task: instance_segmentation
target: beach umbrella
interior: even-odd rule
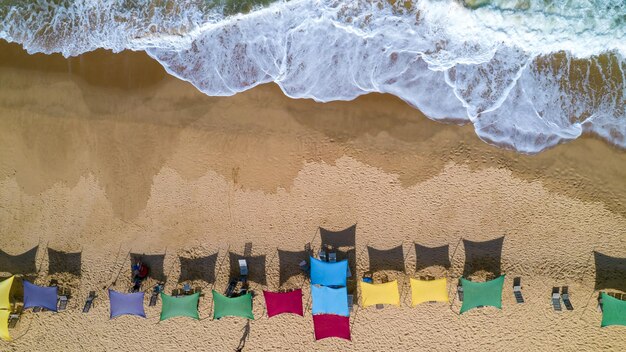
[[[626,326],[626,301],[621,300],[608,295],[604,292],[601,293],[602,305],[602,318],[601,327],[604,327],[612,325],[621,325]]]
[[[219,319],[228,316],[233,316],[245,318],[252,320],[254,319],[252,308],[252,296],[250,292],[240,296],[234,297],[227,297],[214,290],[212,291],[214,304],[214,319]]]
[[[360,283],[362,303],[363,307],[366,307],[379,304],[390,304],[398,306],[400,305],[400,299],[397,280],[384,283],[373,284],[361,281]]]
[[[347,293],[346,287],[334,288],[323,286],[311,285],[312,307],[312,314],[332,314],[344,316],[349,316],[349,311]]]
[[[432,280],[420,280],[411,278],[410,280],[412,301],[412,307],[425,302],[449,302],[449,299],[447,289],[447,279],[443,278]]]
[[[197,292],[191,295],[175,297],[161,293],[162,303],[162,308],[160,318],[161,321],[175,317],[188,317],[199,320],[198,308],[200,292]]]
[[[109,289],[110,311],[110,319],[123,315],[134,315],[146,318],[143,302],[144,302],[144,292],[124,293],[119,292]]]
[[[310,256],[311,272],[311,284],[315,285],[332,286],[346,286],[347,278],[346,280],[348,269],[348,261],[344,260],[337,262],[325,262]]]
[[[462,278],[460,279],[463,290],[464,298],[460,312],[461,314],[471,309],[481,306],[492,306],[501,309],[502,305],[502,290],[505,276],[503,275],[495,279],[484,282],[473,282]]]
[[[10,303],[9,296],[13,281],[14,281],[14,276],[12,276],[0,282],[0,309],[10,309]]]
[[[41,307],[56,312],[57,310],[57,298],[58,288],[54,286],[47,287],[35,285],[25,280],[23,281],[24,291],[24,309],[35,307]]]
[[[10,312],[11,311],[5,310],[0,310],[0,338],[3,340],[7,341],[11,341],[12,339],[9,333],[8,328],[8,323]]]
[[[291,313],[303,316],[302,297],[302,289],[298,289],[287,292],[277,292],[263,291],[266,304],[268,317],[271,317],[280,314],[287,313]]]
[[[341,339],[351,340],[349,319],[348,317],[329,314],[321,314],[319,315],[313,315],[314,331],[316,340],[332,337],[343,338]]]

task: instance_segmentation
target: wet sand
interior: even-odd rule
[[[236,319],[212,320],[211,287],[222,292],[229,280],[228,252],[242,253],[246,242],[253,242],[253,255],[265,257],[266,276],[252,285],[257,290],[279,288],[280,267],[276,249],[299,252],[307,242],[319,248],[318,226],[337,230],[357,224],[357,273],[369,270],[367,246],[385,250],[402,244],[406,274],[388,273],[390,278],[403,278],[402,308],[358,309],[351,315],[353,342],[331,339],[314,342],[310,308],[304,318],[288,316],[267,319],[261,295],[254,299],[255,316],[245,350],[382,350],[387,346],[408,350],[523,350],[623,350],[626,346],[625,330],[614,327],[601,329],[594,295],[595,271],[593,250],[615,257],[626,257],[626,153],[594,138],[582,138],[529,157],[490,146],[476,138],[471,126],[444,125],[430,121],[398,99],[375,93],[353,101],[322,104],[286,98],[275,85],[265,85],[232,97],[206,97],[189,84],[171,77],[143,53],[99,51],[67,60],[60,56],[28,55],[16,45],[2,44],[0,50],[0,249],[14,256],[38,245],[36,284],[47,284],[51,278],[46,247],[69,252],[82,251],[82,276],[63,277],[76,291],[67,313],[25,313],[11,344],[0,342],[2,350],[29,351],[186,349],[235,350],[246,322]],[[503,236],[502,272],[507,274],[502,311],[486,308],[458,316],[459,304],[409,307],[408,275],[415,275],[416,259],[414,243],[429,246],[450,245],[451,267],[449,275],[456,279],[463,272],[464,250],[460,238],[481,242]],[[165,254],[166,292],[176,287],[181,271],[178,258],[217,254],[215,280],[207,284],[199,307],[201,322],[178,318],[157,324],[159,307],[147,307],[148,320],[122,317],[109,322],[105,286],[124,287],[129,252]],[[557,314],[550,310],[550,287],[569,284],[575,311]],[[527,303],[516,306],[511,289],[512,277],[521,276]],[[101,294],[91,314],[81,314],[83,299],[91,289]],[[280,286],[284,288],[303,286],[303,278],[296,276]],[[305,309],[310,296],[305,284]]]

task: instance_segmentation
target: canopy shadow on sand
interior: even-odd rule
[[[626,258],[612,257],[596,251],[594,251],[595,271],[595,290],[614,289],[626,292]]]
[[[495,278],[501,275],[501,261],[504,236],[498,238],[481,242],[477,242],[463,239],[463,241],[465,252],[465,262],[463,274],[466,278],[475,273],[481,271],[493,274]]]
[[[179,256],[180,266],[180,275],[178,281],[180,283],[187,281],[191,281],[200,280],[210,284],[215,282],[215,275],[218,253],[215,253],[207,256],[195,258],[190,258]]]
[[[82,257],[82,252],[68,252],[58,251],[48,247],[48,272],[50,275],[58,273],[66,273],[74,275],[78,277],[82,276],[81,275]]]

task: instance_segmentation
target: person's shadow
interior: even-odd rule
[[[246,323],[246,324],[242,330],[243,330],[243,334],[239,342],[239,344],[235,351],[238,352],[240,352],[244,350],[245,344],[250,332],[250,322],[249,319]]]

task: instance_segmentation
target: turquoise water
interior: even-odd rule
[[[30,52],[59,53],[69,57],[100,48],[114,50],[144,50],[163,65],[170,74],[190,82],[207,95],[231,95],[267,82],[276,82],[289,97],[310,98],[320,101],[350,100],[360,95],[375,92],[394,94],[435,120],[472,123],[479,137],[487,142],[526,153],[535,153],[586,133],[594,134],[626,149],[626,60],[626,2],[622,0],[560,0],[425,0],[412,2],[299,0],[285,1],[254,0],[190,1],[127,1],[113,0],[91,1],[0,1],[0,38],[20,43]]]

